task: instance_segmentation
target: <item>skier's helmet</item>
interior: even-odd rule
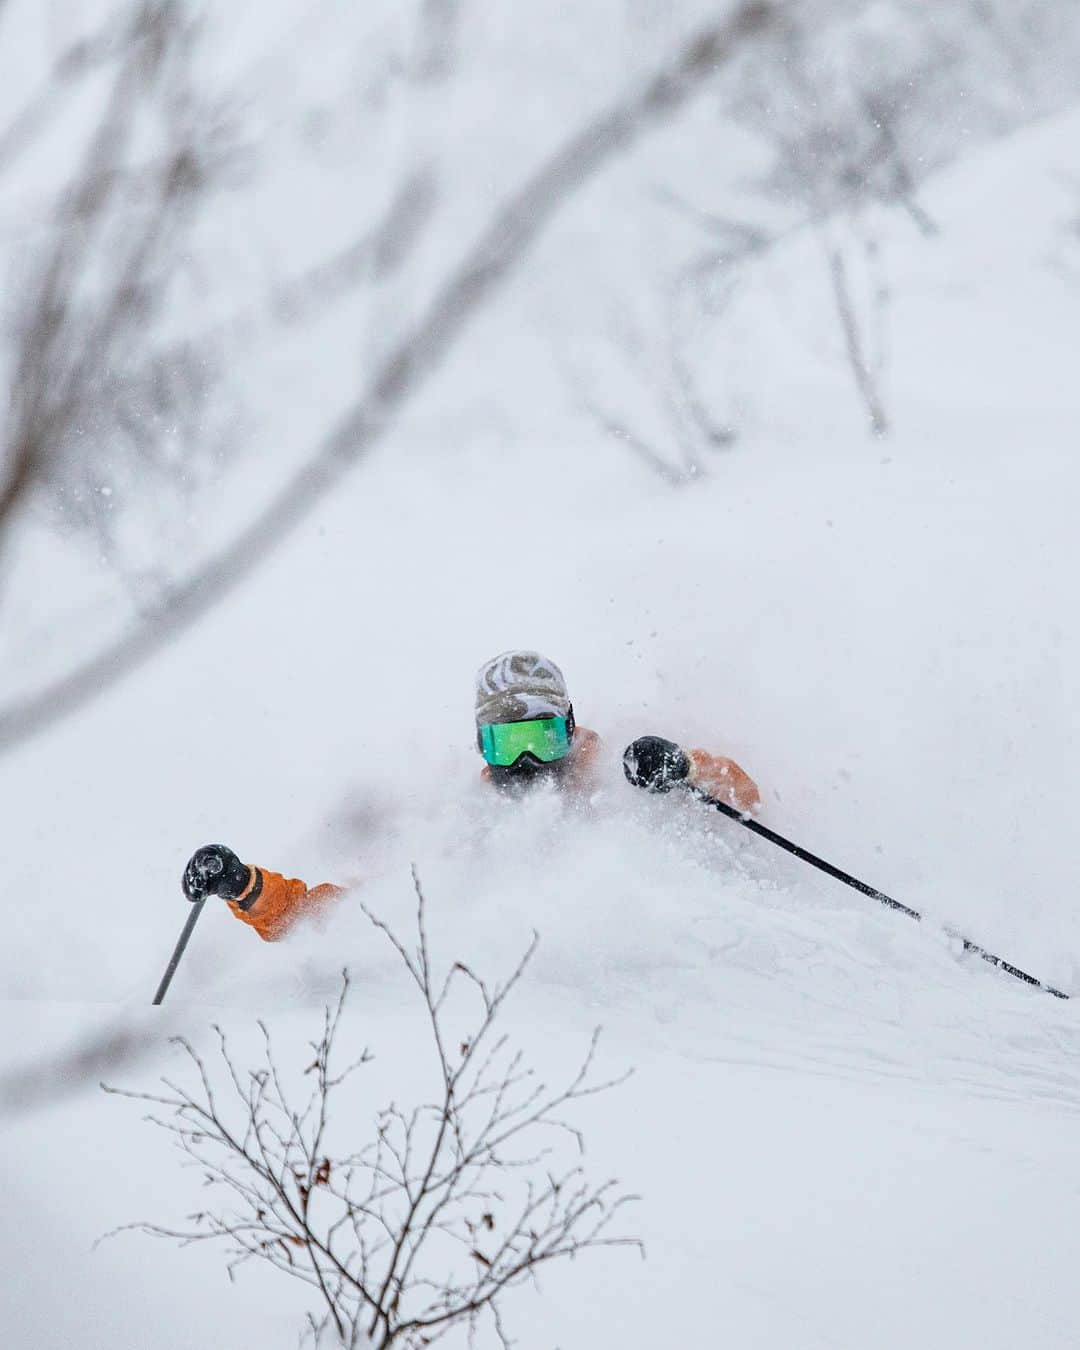
[[[569,753],[574,729],[573,711],[562,672],[555,663],[533,650],[511,650],[487,661],[477,674],[475,708],[478,748],[488,764],[493,778],[497,783],[524,779],[558,770]]]

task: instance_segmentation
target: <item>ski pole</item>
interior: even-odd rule
[[[191,911],[186,921],[153,1000],[153,1006],[161,1005],[205,903],[205,898],[193,903]]]
[[[633,785],[655,793],[681,787],[697,799],[810,865],[890,908],[920,922],[923,917],[921,913],[860,880],[687,781],[690,764],[687,754],[674,743],[659,737],[647,736],[634,741],[624,752],[623,762],[625,775]],[[962,942],[964,951],[972,953],[1010,975],[1061,999],[1069,999],[1069,995],[1033,976],[946,926],[944,930],[949,937]]]

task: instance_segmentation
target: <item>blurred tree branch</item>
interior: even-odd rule
[[[132,1029],[130,1016],[122,1024],[118,1021],[67,1049],[43,1060],[39,1057],[23,1066],[6,1072],[0,1080],[0,1117],[10,1118],[47,1107],[100,1081],[102,1077],[121,1069],[130,1069],[133,1064],[157,1051],[160,1046],[161,1027],[156,1025],[152,1031]]]
[[[445,79],[454,62],[458,27],[460,23],[462,0],[422,0],[415,66],[417,76],[421,79],[434,82]]]
[[[165,305],[181,254],[180,240],[210,176],[220,128],[193,93],[192,58],[195,27],[179,0],[143,0],[104,38],[74,46],[53,71],[59,87],[38,96],[9,129],[5,144],[9,154],[26,148],[72,76],[113,63],[115,67],[81,156],[44,227],[45,245],[20,280],[0,465],[0,544],[35,488],[49,487],[61,513],[85,523],[100,523],[84,503],[102,476],[102,446],[126,446],[142,467],[159,458],[166,420],[198,404],[199,387],[188,380],[181,389],[169,381],[165,363],[148,342],[149,327]],[[157,127],[163,147],[153,160],[135,163],[135,146],[151,122]]]
[[[0,133],[0,173],[6,172],[11,165],[37,138],[68,96],[84,76],[115,58],[122,35],[113,22],[92,37],[84,37],[70,44],[55,61],[49,73],[34,95],[30,97]]]
[[[872,433],[879,438],[888,432],[889,423],[880,392],[877,372],[866,350],[861,327],[856,316],[854,303],[843,253],[837,246],[828,245],[825,250],[831,285],[844,341],[847,360],[860,398],[864,406]]]
[[[363,394],[269,506],[254,519],[219,556],[173,588],[162,603],[119,640],[66,675],[0,710],[0,748],[12,747],[78,709],[156,653],[251,574],[271,552],[287,538],[356,461],[384,436],[401,410],[452,349],[468,323],[505,284],[558,211],[581,187],[659,122],[671,117],[723,66],[748,44],[774,30],[784,9],[783,0],[748,0],[726,17],[703,28],[649,78],[569,138],[495,214],[478,239],[441,284],[423,316],[380,364]]]
[[[437,176],[432,166],[424,165],[405,175],[378,224],[360,240],[291,281],[277,288],[271,302],[275,315],[287,322],[305,321],[363,278],[379,281],[398,269],[413,250],[423,229],[431,218],[438,198]]]

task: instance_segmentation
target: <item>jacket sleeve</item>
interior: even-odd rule
[[[690,781],[713,796],[744,813],[756,811],[761,807],[760,794],[756,784],[736,762],[726,757],[713,755],[701,749],[693,749],[688,752],[691,762]]]
[[[228,901],[228,906],[237,919],[253,927],[264,941],[276,941],[287,933],[298,919],[327,910],[328,903],[344,894],[345,889],[326,883],[309,889],[301,879],[287,878],[280,874],[253,866],[251,880],[246,891],[234,901]]]

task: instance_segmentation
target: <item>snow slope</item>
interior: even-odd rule
[[[597,434],[564,386],[562,356],[545,343],[551,304],[588,274],[588,193],[556,228],[510,293],[474,330],[405,424],[246,588],[86,716],[2,761],[9,926],[0,967],[8,1064],[47,1063],[56,1048],[129,1022],[146,1034],[141,1056],[114,1075],[147,1087],[170,1062],[165,1029],[200,1035],[214,1015],[241,1032],[259,1012],[290,1045],[302,1041],[344,961],[356,975],[355,1029],[408,1084],[419,1069],[396,967],[355,906],[271,949],[213,908],[205,914],[160,1023],[143,1010],[186,912],[176,882],[189,851],[210,838],[310,881],[360,876],[369,905],[403,925],[415,860],[431,898],[436,949],[504,969],[537,927],[542,943],[512,1025],[541,1064],[566,1063],[603,1022],[607,1059],[637,1075],[586,1113],[591,1158],[643,1195],[634,1222],[649,1249],[645,1266],[621,1252],[561,1271],[510,1304],[522,1347],[723,1343],[757,1347],[1063,1346],[1076,1343],[1078,1032],[1075,1010],[964,959],[933,925],[914,926],[683,802],[636,797],[617,770],[622,744],[647,731],[733,753],[763,785],[768,824],[1068,990],[1080,993],[1070,826],[1075,799],[1077,638],[1066,589],[1076,570],[1076,310],[1080,270],[1071,169],[1080,121],[1069,114],[978,153],[936,181],[923,202],[942,228],[928,241],[898,218],[878,222],[892,288],[889,440],[868,438],[844,363],[818,238],[800,235],[753,266],[703,362],[712,393],[745,409],[744,436],[692,488],[671,492]],[[177,1252],[128,1236],[91,1251],[93,1238],[126,1219],[176,1217],[195,1207],[192,1183],[132,1107],[73,1080],[56,1101],[4,1121],[1,1324],[11,1345],[293,1345],[304,1301],[255,1271],[230,1287],[213,1252]],[[550,651],[568,673],[579,717],[607,740],[609,779],[586,809],[543,798],[516,807],[481,792],[471,740],[470,674],[486,655],[526,642]],[[547,500],[551,527],[538,532],[523,507]],[[595,336],[581,298],[581,341]]]

